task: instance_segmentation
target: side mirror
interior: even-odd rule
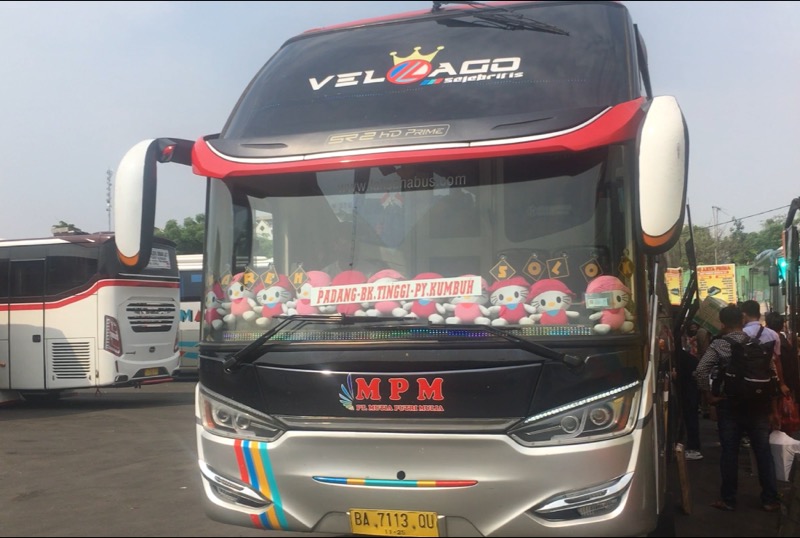
[[[151,252],[154,230],[157,178],[157,162],[176,162],[190,166],[193,141],[162,138],[142,141],[129,150],[122,159],[117,170],[115,183],[114,206],[115,236],[118,258],[123,265],[133,271],[139,271],[148,264]]]
[[[649,107],[638,139],[639,163],[639,219],[641,226],[640,245],[644,251],[653,254],[665,253],[678,241],[683,226],[688,172],[688,130],[680,108],[675,98],[670,96],[654,97]]]

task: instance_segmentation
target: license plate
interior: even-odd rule
[[[143,375],[147,377],[159,375],[159,368],[146,368]]]
[[[350,516],[351,529],[354,534],[378,536],[405,536],[428,537],[438,537],[438,518],[435,512],[402,511],[394,510],[350,509]]]

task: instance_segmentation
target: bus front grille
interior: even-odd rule
[[[137,333],[160,332],[167,332],[171,330],[175,322],[177,312],[177,308],[175,304],[170,302],[131,302],[126,307],[126,312],[127,320],[133,331]]]
[[[85,379],[90,377],[92,358],[92,347],[91,342],[85,341],[53,341],[50,347],[50,355],[52,359],[53,376],[57,379]]]

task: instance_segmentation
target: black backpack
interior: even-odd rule
[[[755,338],[748,338],[743,344],[727,337],[721,337],[729,343],[731,350],[731,357],[729,363],[720,372],[716,389],[717,395],[723,394],[732,400],[745,402],[766,401],[778,395],[778,388],[772,366],[772,356],[775,342],[761,343],[759,339],[763,331],[762,326]]]

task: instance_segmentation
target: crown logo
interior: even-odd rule
[[[411,60],[423,60],[429,62],[431,62],[438,52],[444,48],[444,46],[438,46],[436,50],[429,54],[420,54],[421,46],[416,46],[413,53],[406,57],[398,57],[396,52],[390,52],[390,55],[393,57],[394,65],[398,65],[404,62]]]

